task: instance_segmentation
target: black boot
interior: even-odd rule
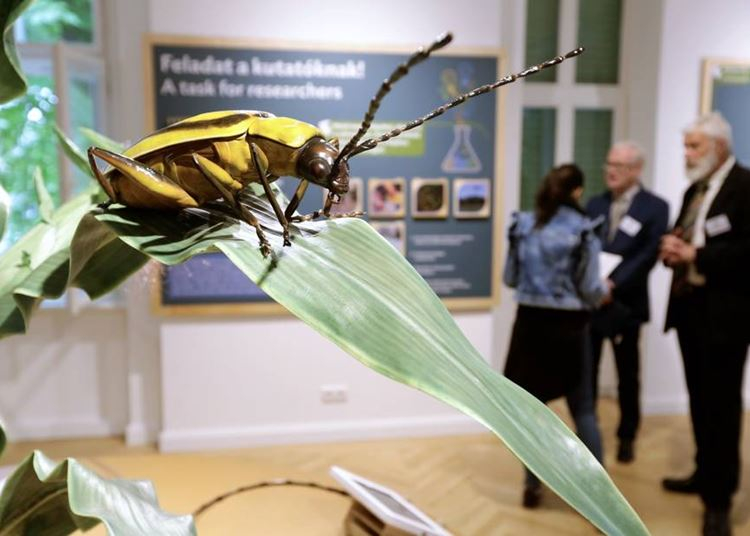
[[[662,480],[662,487],[666,490],[672,492],[690,494],[694,494],[699,493],[698,482],[695,473],[686,478],[666,478]]]
[[[631,439],[621,439],[619,443],[617,455],[617,460],[622,463],[631,463],[634,459],[634,441]]]

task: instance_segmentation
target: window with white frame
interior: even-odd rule
[[[91,178],[73,166],[61,152],[54,130],[56,124],[82,148],[87,145],[79,129],[84,126],[98,131],[104,130],[104,56],[101,37],[100,0],[34,0],[14,24],[13,31],[21,68],[27,79],[28,89],[23,96],[0,106],[0,182],[11,198],[11,210],[7,232],[0,246],[0,252],[6,250],[39,221],[38,204],[33,179],[35,169],[40,168],[46,186],[57,206],[74,196],[91,183]],[[66,299],[47,304],[52,306],[66,304]]]
[[[575,162],[586,174],[586,198],[603,190],[602,169],[610,144],[623,133],[624,99],[619,73],[620,68],[622,0],[526,0],[526,64],[534,64],[582,45],[587,49],[583,55],[527,79],[523,96],[523,106],[520,205],[524,211],[532,208],[535,193],[543,177],[553,165],[568,162]]]

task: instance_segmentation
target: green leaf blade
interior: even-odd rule
[[[2,34],[2,50],[0,50],[0,104],[7,102],[25,93],[27,87],[25,78],[21,70],[14,39],[12,25],[31,2],[31,0],[8,0],[0,4],[0,30]]]
[[[36,167],[34,171],[34,181],[36,193],[39,204],[39,213],[43,222],[48,223],[52,220],[54,209],[54,203],[46,187],[42,173],[41,168]]]
[[[19,465],[3,487],[0,496],[0,536],[7,536],[19,534],[34,534],[42,536],[65,535],[78,529],[86,530],[103,521],[112,536],[163,534],[173,536],[192,536],[196,534],[192,516],[169,515],[160,509],[152,485],[148,482],[103,479],[72,458],[57,464],[36,450]]]
[[[368,224],[358,219],[342,219],[292,226],[292,247],[281,247],[281,230],[266,202],[249,197],[251,208],[261,222],[276,253],[275,260],[261,257],[254,229],[212,208],[184,211],[180,215],[115,207],[95,217],[110,227],[123,242],[165,264],[175,264],[203,251],[218,249],[275,300],[366,365],[391,378],[424,391],[472,416],[499,436],[517,456],[565,500],[607,534],[648,535],[647,530],[601,466],[578,439],[544,404],[490,368],[462,333],[443,304],[410,264]]]
[[[4,276],[0,280],[0,338],[26,331],[32,314],[44,298],[59,298],[69,285],[68,278],[69,258],[71,241],[82,217],[96,206],[97,195],[100,191],[97,185],[92,185],[87,190],[64,204],[48,216],[48,221],[40,222],[0,256],[0,273]]]
[[[366,365],[391,378],[424,391],[472,416],[497,434],[515,454],[563,498],[608,534],[647,534],[645,527],[603,469],[586,448],[552,412],[535,398],[490,368],[463,334],[432,290],[395,249],[361,220],[331,222],[324,231],[308,241],[298,242],[283,251],[278,270],[270,270],[260,287],[299,317]],[[251,278],[259,277],[255,250],[239,242],[219,242],[218,247]]]

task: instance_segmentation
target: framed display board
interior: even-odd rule
[[[713,110],[719,111],[731,125],[733,133],[733,142],[735,155],[738,161],[745,165],[750,165],[750,59],[744,60],[732,60],[711,58],[704,61],[701,100],[701,113],[706,113]]]
[[[502,90],[474,98],[431,121],[350,160],[351,190],[338,210],[365,210],[365,218],[399,250],[451,309],[484,309],[496,304],[499,290],[500,196],[502,191],[499,131]],[[387,76],[417,48],[389,50],[353,47],[247,42],[148,35],[145,45],[148,126],[154,130],[199,113],[220,110],[260,110],[309,122],[329,136],[338,136],[343,146],[359,127],[371,99]],[[385,98],[366,137],[373,137],[421,116],[457,96],[503,76],[499,51],[457,49],[439,53],[413,68]],[[200,255],[178,266],[163,268],[154,296],[155,310],[163,314],[272,314],[285,312],[220,254]],[[307,214],[322,207],[325,190],[311,184],[298,211]],[[282,177],[276,182],[289,198],[299,182],[293,177]]]

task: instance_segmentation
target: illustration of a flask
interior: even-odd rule
[[[452,144],[441,164],[441,169],[446,173],[456,173],[479,172],[482,168],[481,162],[475,150],[471,144],[470,137],[472,128],[469,124],[461,123],[456,123],[454,126],[454,139]]]

